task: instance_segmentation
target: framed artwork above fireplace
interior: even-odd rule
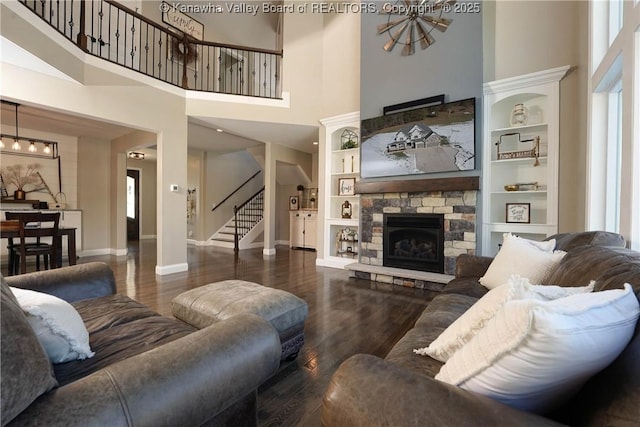
[[[394,113],[361,121],[361,178],[370,178],[471,170],[475,169],[475,97],[463,100]]]

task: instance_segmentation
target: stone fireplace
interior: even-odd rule
[[[360,195],[360,248],[358,264],[348,267],[355,277],[410,287],[429,288],[429,281],[437,281],[438,275],[442,283],[448,281],[455,272],[455,260],[459,254],[476,254],[476,218],[479,177],[464,177],[405,181],[361,182],[356,183],[356,190]],[[435,215],[442,219],[442,256],[438,263],[442,262],[442,270],[434,274],[436,279],[418,279],[415,270],[435,271],[431,269],[421,269],[409,265],[388,267],[385,261],[385,223],[390,216],[403,217],[417,214]],[[413,243],[426,250],[426,246],[434,245],[438,238],[423,235]],[[399,235],[399,240],[409,240],[398,245],[411,247],[411,237]],[[420,216],[420,221],[427,218]]]

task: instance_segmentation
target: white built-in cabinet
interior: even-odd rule
[[[484,84],[484,121],[482,211],[482,254],[488,256],[496,255],[504,232],[510,232],[523,237],[540,240],[558,232],[558,186],[560,110],[559,83],[570,67],[565,66],[520,76],[491,82]],[[526,111],[525,120],[517,111],[520,103]],[[518,191],[504,186],[519,184]],[[508,209],[511,215],[507,221]]]
[[[323,187],[319,191],[324,198],[321,206],[323,222],[320,228],[323,239],[323,246],[322,253],[318,255],[317,265],[338,268],[343,268],[347,264],[358,262],[359,240],[359,229],[360,199],[358,194],[340,194],[340,182],[343,186],[343,193],[351,193],[350,188],[351,183],[358,181],[360,177],[360,137],[359,133],[360,119],[359,112],[355,112],[320,120],[325,128],[325,138],[320,147],[320,164],[324,166],[320,176]],[[350,148],[345,143],[345,138],[347,134],[357,135],[357,146]],[[343,213],[351,211],[351,218],[343,218]],[[345,210],[344,206],[350,206]]]
[[[317,244],[317,231],[318,227],[317,222],[317,211],[306,210],[290,211],[290,247],[295,248],[315,249]]]

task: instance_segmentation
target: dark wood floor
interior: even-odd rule
[[[279,245],[275,257],[263,258],[261,249],[241,251],[237,256],[232,250],[207,247],[188,247],[189,271],[165,276],[155,276],[156,245],[153,239],[132,243],[127,257],[103,256],[81,258],[80,262],[105,261],[114,269],[118,285],[118,292],[129,296],[165,315],[170,315],[170,303],[175,296],[186,290],[216,281],[237,278],[288,291],[308,302],[309,314],[305,326],[305,344],[298,358],[285,366],[259,389],[259,422],[261,426],[319,426],[322,398],[332,374],[345,359],[354,354],[367,353],[384,357],[397,340],[410,328],[433,296],[432,292],[376,283],[363,280],[350,279],[344,270],[315,267],[316,252],[293,250]]]

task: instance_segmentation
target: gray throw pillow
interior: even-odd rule
[[[30,405],[37,398],[57,385],[53,372],[52,366],[44,350],[39,342],[24,313],[2,275],[0,275],[1,298],[0,315],[1,324],[0,365],[1,420],[3,427]]]

